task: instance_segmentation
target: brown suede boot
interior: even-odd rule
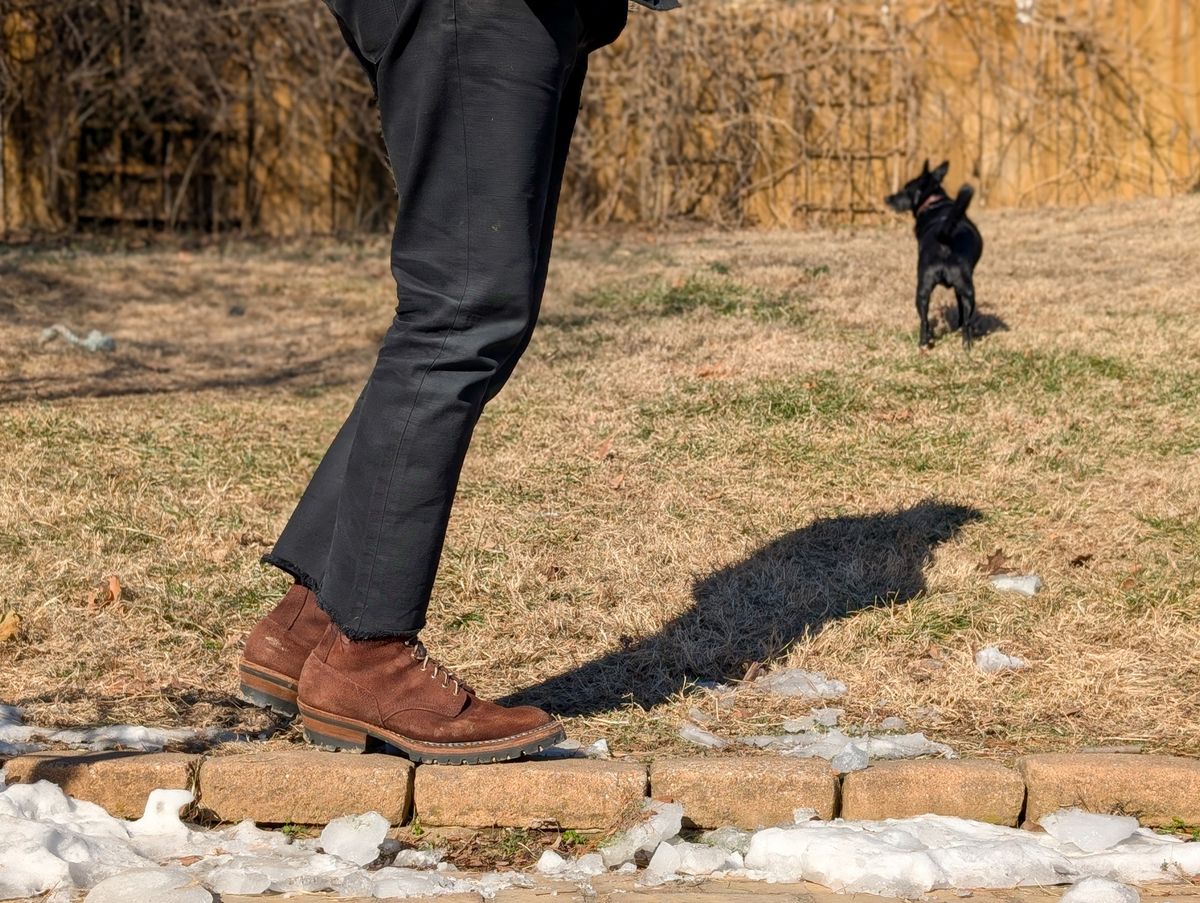
[[[330,627],[305,663],[299,683],[299,705],[306,737],[316,745],[358,751],[387,743],[415,762],[450,764],[475,764],[511,760],[558,743],[565,735],[557,720],[535,707],[506,708],[480,699],[432,658],[416,639],[349,640],[335,627]]]
[[[253,628],[247,639],[239,670],[242,696],[252,703],[284,715],[295,716],[298,712],[296,701],[300,675],[304,662],[332,622],[317,604],[314,593],[296,583],[271,612]]]

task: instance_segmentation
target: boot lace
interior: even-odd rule
[[[471,694],[472,689],[447,668],[429,654],[425,646],[419,640],[415,639],[406,643],[413,660],[420,664],[421,671],[430,673],[430,677],[435,680],[440,676],[442,689],[450,689],[450,684],[453,683],[453,695],[457,696],[462,691]]]

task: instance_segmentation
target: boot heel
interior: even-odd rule
[[[261,708],[269,709],[282,716],[293,717],[298,714],[296,687],[289,685],[278,676],[268,674],[242,663],[239,668],[240,686],[240,695],[252,704]]]
[[[366,752],[369,738],[365,731],[339,721],[328,720],[310,711],[301,712],[301,724],[306,740],[316,746],[334,750],[357,752]]]

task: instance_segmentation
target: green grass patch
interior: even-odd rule
[[[807,298],[796,293],[770,291],[741,283],[728,275],[728,268],[714,265],[711,272],[695,274],[684,279],[668,282],[655,280],[639,285],[624,284],[605,286],[576,296],[577,304],[586,309],[644,314],[667,317],[705,313],[721,316],[747,316],[758,322],[777,322],[798,326],[808,319]]]

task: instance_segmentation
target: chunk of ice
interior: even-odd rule
[[[209,891],[195,883],[191,877],[180,869],[138,869],[119,873],[96,884],[86,896],[83,903],[129,903],[140,900],[158,903],[212,903],[213,898]]]
[[[989,645],[979,650],[975,655],[974,660],[978,670],[986,674],[993,674],[1011,670],[1020,670],[1028,667],[1028,662],[1020,657],[1008,655],[1002,652],[994,645]]]
[[[1072,844],[1083,852],[1094,853],[1110,849],[1133,836],[1139,829],[1138,819],[1132,817],[1095,814],[1073,808],[1063,809],[1039,819],[1039,823],[1056,841]]]
[[[711,846],[717,847],[730,852],[744,853],[748,850],[752,834],[748,831],[730,826],[727,826],[708,831],[700,835],[700,841]]]
[[[201,880],[213,892],[223,895],[230,894],[259,895],[268,892],[272,881],[266,874],[235,861],[227,865],[219,866],[206,872]]]
[[[866,893],[898,897],[919,896],[935,889],[958,887],[980,888],[1063,883],[1076,873],[1064,856],[1045,847],[1026,832],[937,816],[923,816],[911,819],[861,823],[813,822],[786,828],[771,828],[755,834],[745,861],[747,868],[762,872],[775,881],[811,880],[840,892]]]
[[[180,819],[180,812],[194,801],[194,796],[190,791],[179,789],[157,789],[150,792],[141,818],[129,824],[128,830],[131,835],[152,835],[160,837],[166,836],[186,838],[190,832]]]
[[[445,855],[445,850],[440,849],[430,850],[406,849],[398,852],[394,860],[391,864],[397,867],[417,869],[434,869],[441,863]]]
[[[835,727],[844,713],[844,709],[840,708],[825,708],[812,709],[811,716],[815,721],[819,725],[830,728]]]
[[[1036,574],[1019,575],[1015,574],[1004,574],[995,576],[990,581],[992,587],[997,591],[1018,593],[1027,597],[1033,597],[1042,589],[1043,585],[1041,578]]]
[[[609,869],[634,860],[637,853],[654,851],[662,843],[677,836],[682,828],[683,806],[677,803],[668,803],[651,800],[645,805],[643,811],[644,819],[616,837],[600,851],[604,865]]]
[[[736,863],[731,863],[729,854],[722,849],[703,844],[687,842],[676,843],[674,848],[679,860],[675,870],[678,874],[692,876],[702,876],[736,867]]]
[[[783,730],[788,733],[794,734],[812,731],[816,726],[816,721],[811,715],[795,719],[785,720],[782,724]]]
[[[648,864],[640,883],[650,886],[658,885],[677,878],[681,859],[679,853],[673,845],[664,842],[659,844]]]
[[[845,695],[847,691],[846,685],[840,681],[826,678],[823,673],[806,671],[801,669],[782,669],[770,673],[756,681],[754,686],[761,690],[775,695],[813,699],[833,699]]]
[[[1098,877],[1090,877],[1077,882],[1062,897],[1059,903],[1140,903],[1141,899],[1140,893],[1134,888]]]
[[[577,758],[600,759],[610,759],[610,751],[607,740],[603,738],[586,747],[578,740],[568,739],[530,756],[533,759],[572,759]]]
[[[373,882],[373,897],[383,899],[442,895],[460,890],[457,880],[436,873],[432,874],[394,867],[386,867],[374,873]]]
[[[886,731],[894,731],[901,732],[906,731],[908,726],[906,721],[902,718],[895,716],[890,716],[880,721],[880,729]]]
[[[678,734],[681,738],[691,743],[710,748],[719,749],[728,746],[728,741],[690,722],[685,722],[679,729]]]
[[[847,744],[842,750],[830,760],[830,764],[834,771],[840,774],[845,774],[866,769],[869,763],[869,754],[865,744],[857,742]]]
[[[552,850],[545,850],[535,867],[539,873],[563,880],[580,881],[603,873],[607,870],[599,853],[589,853],[576,860],[569,860]]]
[[[568,865],[568,861],[554,850],[546,849],[536,863],[535,868],[539,873],[547,875],[553,875],[565,869]]]
[[[361,866],[369,864],[379,857],[380,847],[391,824],[381,814],[372,811],[364,814],[337,818],[327,824],[320,834],[320,844],[326,853]]]
[[[592,759],[606,760],[612,757],[607,739],[601,738],[583,750],[587,758]]]

